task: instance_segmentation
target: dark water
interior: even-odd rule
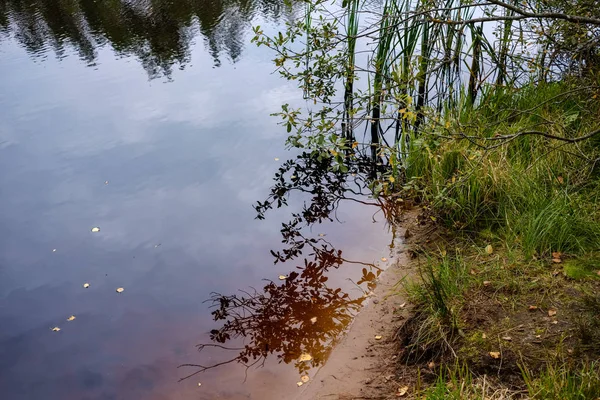
[[[288,275],[300,261],[274,265],[269,250],[281,247],[280,224],[289,218],[289,210],[278,210],[257,222],[252,204],[267,195],[272,176],[282,161],[293,156],[284,150],[285,131],[268,115],[285,102],[300,104],[301,93],[272,73],[271,54],[249,45],[253,23],[273,32],[303,11],[301,6],[288,7],[277,1],[232,1],[0,0],[0,399],[183,399],[292,398],[299,372],[292,359],[278,365],[276,356],[268,359],[265,368],[246,370],[234,363],[176,383],[191,370],[176,369],[182,363],[215,363],[227,356],[217,351],[198,354],[194,344],[210,342],[208,331],[217,327],[204,300],[214,291],[227,294],[253,285],[260,291],[268,277],[279,285],[278,274]],[[385,255],[387,235],[382,224],[372,224],[372,210],[356,204],[342,205],[337,215],[342,222],[314,227],[311,234],[324,233],[347,257],[371,262]],[[361,293],[344,279],[348,276],[359,278],[361,266],[347,266],[331,274],[332,289],[340,285],[355,298]],[[319,334],[338,327],[324,324]]]

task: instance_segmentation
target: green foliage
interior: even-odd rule
[[[406,178],[418,187],[421,199],[426,200],[450,227],[472,230],[492,228],[521,245],[527,255],[548,254],[552,251],[580,253],[600,248],[600,217],[596,205],[599,192],[592,171],[594,167],[593,157],[598,157],[598,149],[591,143],[585,143],[576,147],[568,144],[557,145],[538,135],[518,135],[519,132],[541,130],[540,126],[554,135],[564,137],[577,137],[586,133],[595,122],[595,113],[599,112],[598,104],[591,108],[584,91],[578,92],[566,84],[551,84],[509,92],[502,90],[488,96],[486,104],[473,109],[464,107],[455,121],[449,120],[444,124],[432,122],[428,125],[429,133],[411,143],[412,150],[406,159]],[[509,136],[516,134],[502,143],[495,139],[500,135]]]
[[[560,366],[550,365],[547,369],[537,376],[528,371],[524,371],[524,378],[531,399],[550,400],[580,400],[595,399],[600,397],[600,365],[596,362],[592,362],[577,368],[564,365]]]

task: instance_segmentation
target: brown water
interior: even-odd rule
[[[301,92],[272,74],[272,55],[249,44],[251,25],[260,24],[268,33],[302,14],[302,5],[288,7],[277,1],[0,0],[0,399],[250,399],[291,398],[300,374],[324,359],[330,345],[355,310],[354,303],[338,299],[346,291],[353,300],[363,292],[345,279],[360,279],[362,266],[352,265],[329,271],[327,286],[310,279],[322,272],[316,267],[305,276],[280,282],[277,275],[289,275],[297,265],[303,265],[303,259],[275,265],[268,250],[281,248],[280,224],[288,220],[290,209],[272,211],[264,221],[257,221],[251,204],[266,198],[273,174],[285,159],[294,156],[284,150],[285,131],[268,115],[283,103],[299,104]],[[260,315],[281,325],[262,323],[261,332],[271,332],[267,341],[278,350],[267,358],[264,368],[248,370],[234,362],[177,383],[195,368],[177,368],[182,363],[210,365],[228,359],[232,354],[221,349],[197,352],[196,343],[212,343],[209,332],[223,325],[212,320],[210,304],[204,302],[214,292],[233,294],[239,289],[256,288],[259,294],[271,278],[277,287],[271,295],[280,300],[277,307]],[[371,223],[374,210],[357,204],[342,205],[336,216],[345,223],[326,223],[306,232],[315,236],[320,233],[343,251],[345,257],[370,262],[386,255],[385,245],[390,240],[382,223]],[[318,362],[299,364],[297,358],[308,347]],[[268,314],[274,310],[293,310],[286,320]],[[294,291],[316,295],[283,295]],[[295,321],[297,330],[284,322]],[[332,294],[338,286],[345,290]]]

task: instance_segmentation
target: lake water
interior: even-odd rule
[[[268,278],[279,284],[278,274],[288,275],[302,260],[275,264],[269,250],[281,248],[280,224],[289,219],[290,209],[275,210],[263,221],[256,220],[252,204],[267,197],[273,175],[284,160],[293,156],[284,149],[285,131],[269,114],[277,111],[282,103],[301,104],[302,92],[273,74],[272,53],[250,44],[252,25],[259,24],[272,33],[304,12],[301,4],[287,8],[281,1],[256,0],[134,1],[109,0],[0,0],[0,399],[279,399],[292,397],[300,374],[293,364],[280,363],[271,356],[263,368],[247,370],[235,362],[177,382],[194,369],[177,369],[183,363],[211,364],[228,357],[220,352],[198,353],[195,344],[210,342],[208,331],[220,327],[212,318],[207,300],[213,292],[228,294],[252,286],[260,289]],[[389,237],[382,222],[373,223],[373,209],[350,203],[338,209],[338,222],[314,227],[307,233],[324,234],[349,258],[370,262],[384,258]],[[330,285],[339,285],[356,297],[360,291],[344,279],[360,277],[360,267],[350,265],[333,272]]]

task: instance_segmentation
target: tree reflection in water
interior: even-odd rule
[[[287,262],[299,258],[308,250],[312,259],[307,259],[280,283],[269,281],[262,290],[241,291],[242,294],[226,295],[214,293],[208,301],[212,302],[214,320],[222,322],[221,328],[211,331],[211,342],[198,345],[200,351],[213,348],[225,351],[230,357],[224,356],[223,361],[210,364],[186,364],[179,366],[195,368],[185,379],[209,369],[236,362],[249,367],[263,365],[268,356],[275,355],[280,362],[294,365],[301,374],[324,363],[332,349],[374,286],[381,269],[372,264],[344,259],[341,250],[337,250],[323,237],[308,237],[303,232],[304,228],[323,221],[333,221],[340,201],[353,201],[376,207],[377,212],[382,212],[386,221],[395,219],[399,211],[397,200],[382,193],[375,198],[366,198],[374,176],[387,167],[381,160],[375,162],[369,156],[358,152],[347,160],[348,171],[343,172],[332,167],[332,160],[313,152],[302,152],[295,159],[286,161],[275,174],[273,186],[266,200],[255,205],[258,219],[263,219],[268,210],[285,206],[289,195],[295,191],[310,195],[299,212],[293,212],[291,221],[282,224],[283,250],[271,251],[276,262]],[[343,264],[362,264],[362,278],[355,284],[363,290],[361,297],[353,298],[339,288],[327,286],[328,271],[339,268]]]
[[[327,286],[328,278],[326,274],[331,268],[338,269],[344,261],[341,251],[331,248],[326,244],[314,252],[312,260],[305,259],[304,264],[299,266],[280,282],[269,281],[262,290],[241,291],[241,295],[222,295],[214,292],[209,300],[214,308],[212,312],[215,321],[224,321],[220,328],[212,330],[210,336],[213,343],[198,344],[198,350],[214,347],[232,352],[232,356],[220,362],[208,365],[188,364],[180,366],[196,368],[194,372],[183,379],[212,368],[235,362],[241,363],[247,367],[262,366],[269,355],[275,354],[280,363],[292,364],[301,374],[322,364],[364,301],[369,290],[373,288],[381,270],[373,265],[366,264],[362,271],[363,275],[357,283],[365,289],[360,297],[353,298],[341,289]],[[243,342],[241,347],[231,347],[224,345],[231,342],[236,343]]]

